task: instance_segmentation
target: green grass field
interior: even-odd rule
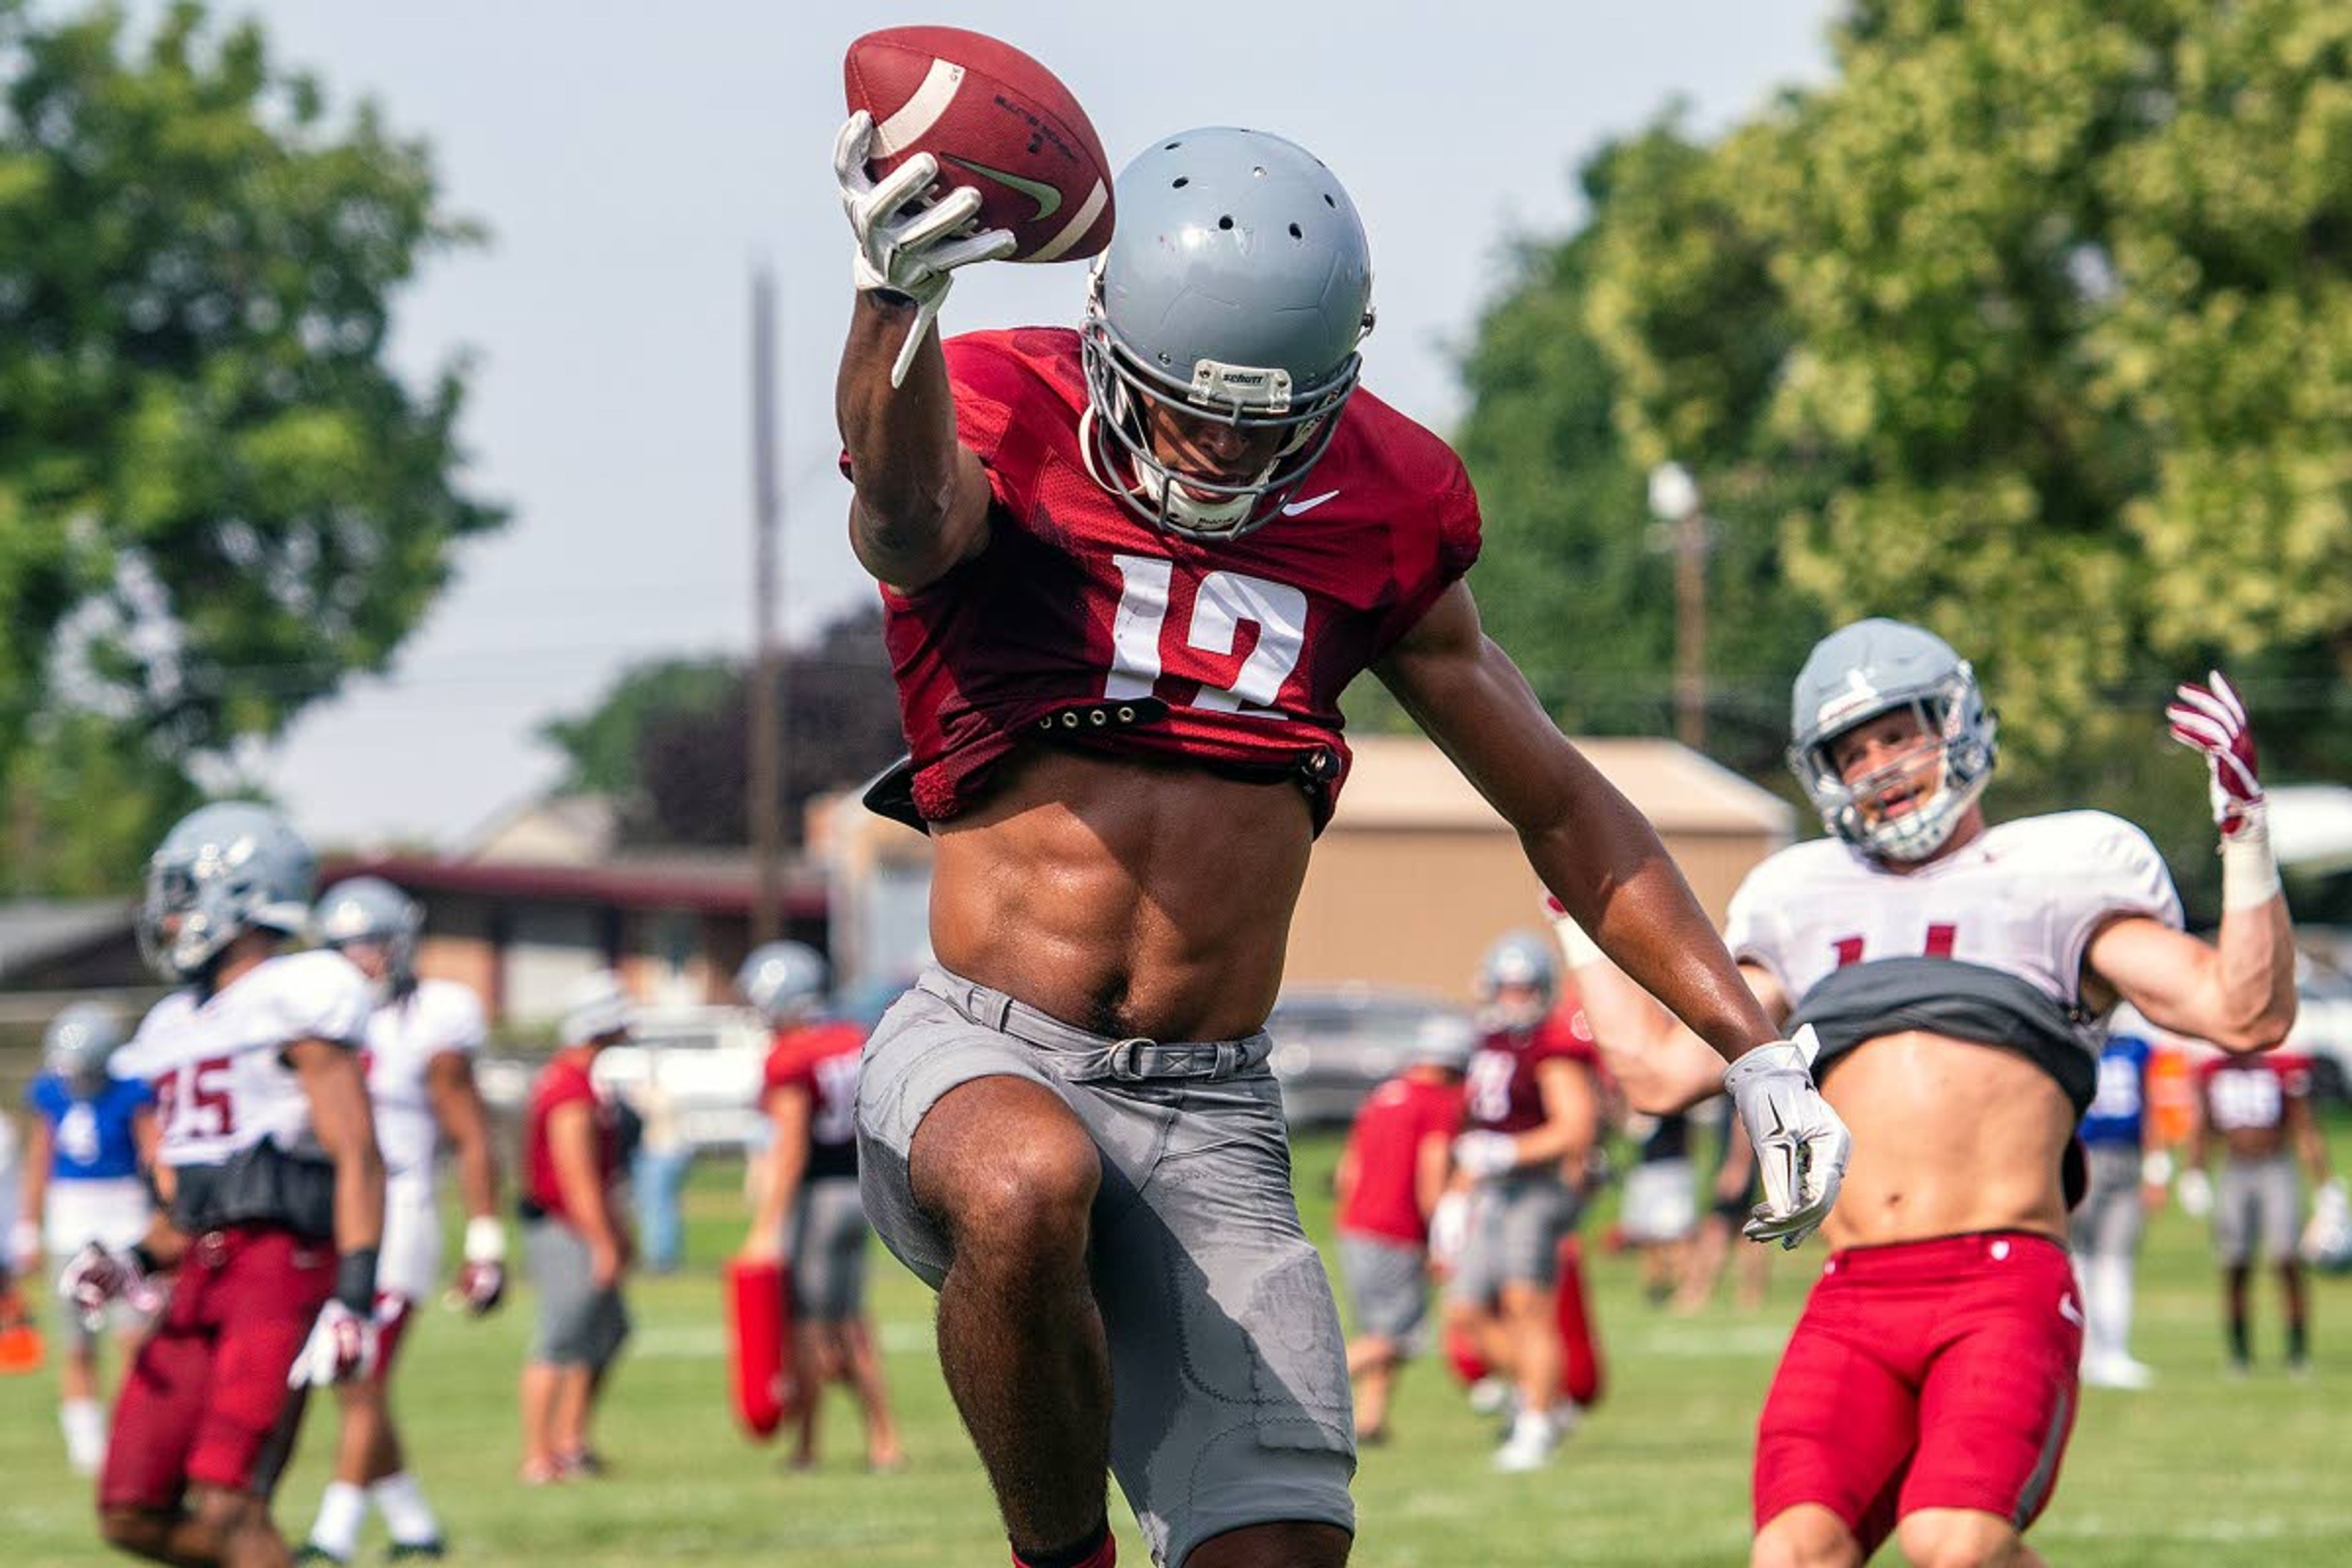
[[[531,1490],[514,1484],[513,1382],[530,1318],[527,1300],[479,1325],[436,1310],[412,1342],[398,1401],[416,1468],[443,1513],[457,1562],[481,1564],[855,1564],[902,1568],[1005,1562],[987,1489],[931,1359],[929,1293],[877,1249],[875,1296],[912,1463],[894,1477],[862,1474],[853,1409],[835,1394],[824,1465],[813,1474],[785,1473],[775,1452],[743,1441],[727,1411],[716,1261],[740,1234],[734,1170],[712,1165],[691,1187],[689,1266],[683,1275],[635,1284],[638,1333],[607,1402],[599,1436],[615,1468],[605,1481]],[[1591,1264],[1612,1388],[1551,1469],[1509,1478],[1490,1471],[1488,1425],[1470,1415],[1435,1363],[1417,1365],[1403,1383],[1394,1444],[1367,1454],[1357,1481],[1362,1568],[1725,1564],[1745,1561],[1748,1440],[1778,1348],[1819,1253],[1780,1261],[1765,1313],[1675,1320],[1642,1305],[1629,1259],[1600,1257]],[[2290,1384],[2278,1371],[2278,1331],[2267,1288],[2261,1298],[2256,1376],[2241,1384],[2221,1377],[2216,1284],[2199,1226],[2170,1214],[2156,1224],[2143,1266],[2135,1349],[2161,1370],[2148,1394],[2087,1393],[2057,1500],[2032,1538],[2053,1564],[2084,1568],[2352,1563],[2352,1279],[2317,1282],[2315,1380]],[[0,1379],[0,1563],[16,1568],[114,1562],[96,1542],[86,1487],[65,1468],[47,1376]],[[278,1517],[298,1542],[324,1482],[322,1424],[279,1494]],[[1318,1138],[1299,1150],[1300,1186],[1310,1226],[1326,1233],[1334,1142]],[[2339,1161],[2352,1169],[2352,1128],[2336,1127]],[[373,1521],[362,1561],[381,1560],[381,1524]],[[1123,1521],[1124,1561],[1148,1561]]]

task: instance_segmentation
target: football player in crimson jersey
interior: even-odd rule
[[[338,1388],[341,1421],[334,1471],[299,1561],[349,1561],[372,1503],[386,1517],[393,1559],[438,1557],[444,1549],[438,1521],[406,1459],[388,1404],[388,1382],[412,1314],[434,1294],[441,1268],[442,1236],[436,1190],[437,1156],[445,1142],[452,1152],[468,1220],[455,1296],[477,1315],[496,1307],[504,1289],[505,1230],[499,1217],[499,1176],[485,1110],[471,1066],[484,1041],[486,1024],[480,1000],[463,984],[415,975],[413,960],[423,912],[403,891],[379,878],[358,876],[331,886],[317,901],[313,924],[319,941],[352,962],[374,988],[363,1058],[379,1142],[387,1168],[386,1222],[376,1296],[381,1350],[374,1375]]]
[[[2300,1055],[2276,1054],[2245,1060],[2223,1055],[2200,1062],[2196,1074],[2198,1115],[2183,1178],[2192,1208],[2210,1214],[2216,1252],[2223,1272],[2229,1353],[2233,1372],[2242,1374],[2252,1365],[2248,1318],[2250,1277],[2258,1254],[2278,1270],[2286,1330],[2285,1362],[2291,1376],[2308,1372],[2308,1335],[2305,1266],[2298,1248],[2301,1202],[2295,1165],[2299,1160],[2323,1205],[2343,1206],[2345,1191],[2332,1177],[2327,1146],[2311,1110],[2311,1063]],[[2217,1143],[2224,1156],[2218,1183],[2207,1175],[2209,1158]]]
[[[1892,1533],[1912,1563],[2038,1563],[2021,1533],[2047,1502],[2074,1412],[2083,1320],[2064,1247],[2074,1126],[2092,1100],[2105,1016],[2122,997],[2154,1023],[2244,1053],[2274,1047],[2294,1020],[2293,952],[2245,710],[2225,679],[2183,687],[2169,713],[2174,734],[2206,756],[2222,842],[2224,913],[2215,945],[2189,937],[2166,866],[2140,830],[2105,813],[2079,811],[1988,825],[1979,798],[1994,765],[1994,723],[1971,669],[1940,637],[1905,623],[1874,618],[1842,628],[1815,647],[1794,686],[1791,763],[1832,836],[1783,849],[1752,872],[1733,900],[1727,940],[1766,1007],[1815,1038],[1821,1085],[1857,1138],[1843,1194],[1823,1229],[1834,1250],[1790,1342],[1761,1417],[1754,1479],[1758,1568],[1863,1563]],[[1603,1049],[1638,1108],[1670,1109],[1714,1091],[1701,1051],[1606,963],[1588,954],[1577,972]],[[1776,1150],[1759,1141],[1769,1191]]]
[[[1574,1228],[1601,1121],[1597,1055],[1580,1006],[1560,1006],[1558,967],[1551,941],[1530,931],[1499,938],[1482,961],[1477,983],[1483,1033],[1466,1070],[1464,1130],[1452,1147],[1454,1164],[1472,1188],[1467,1238],[1448,1289],[1448,1313],[1493,1367],[1507,1371],[1516,1393],[1516,1414],[1494,1463],[1506,1471],[1533,1470],[1551,1458],[1572,1414],[1558,1408],[1564,1352],[1559,1329],[1559,1245]]]
[[[358,1055],[371,1001],[364,977],[333,952],[278,952],[307,923],[316,861],[278,814],[248,802],[202,807],[173,827],[152,858],[139,933],[152,964],[185,985],[158,1003],[110,1065],[155,1086],[162,1131],[158,1183],[170,1206],[142,1245],[121,1254],[93,1243],[69,1269],[61,1289],[87,1314],[116,1297],[154,1300],[153,1270],[176,1270],[154,1331],[141,1346],[119,1401],[97,1495],[103,1534],[119,1549],[162,1563],[263,1565],[289,1561],[268,1507],[293,1434],[290,1405],[302,1387],[366,1376],[373,1363],[375,1267],[382,1235],[384,1180]]]
[[[1448,1184],[1451,1142],[1461,1123],[1463,1075],[1475,1041],[1466,1022],[1441,1016],[1427,1021],[1416,1037],[1405,1070],[1378,1086],[1358,1110],[1336,1172],[1336,1252],[1359,1331],[1346,1347],[1359,1443],[1385,1442],[1391,1394],[1402,1362],[1416,1349],[1426,1311],[1431,1223]]]
[[[787,1403],[796,1415],[795,1468],[814,1465],[818,1407],[826,1384],[845,1382],[856,1394],[864,1415],[868,1468],[883,1472],[902,1467],[903,1456],[865,1301],[865,1273],[868,1230],[858,1189],[854,1107],[865,1031],[849,1021],[822,1017],[827,970],[823,956],[803,943],[777,941],[753,950],[738,973],[738,988],[776,1031],[763,1076],[763,1103],[772,1136],[755,1176],[755,1213],[740,1256],[753,1261],[786,1260],[790,1268],[797,1387]]]
[[[1115,1471],[1158,1560],[1195,1568],[1328,1568],[1349,1550],[1353,1445],[1343,1342],[1327,1277],[1297,1219],[1265,1030],[1309,850],[1348,775],[1339,693],[1372,669],[1519,833],[1541,880],[1738,1072],[1742,1105],[1799,1168],[1758,1233],[1799,1237],[1829,1205],[1845,1135],[1746,987],[1649,823],[1559,734],[1507,656],[1484,637],[1465,576],[1479,551],[1479,511],[1462,464],[1437,437],[1357,387],[1371,278],[1367,237],[1337,176],[1306,150],[1265,132],[1213,127],[1160,138],[1118,177],[1116,237],[1092,270],[1082,328],[978,331],[940,345],[929,328],[957,267],[1005,255],[1009,235],[971,232],[979,194],[936,188],[937,158],[919,152],[877,182],[866,164],[883,131],[861,111],[836,140],[835,168],[855,238],[857,295],[836,384],[856,556],[879,583],[910,756],[867,799],[933,834],[929,969],[867,1042],[857,1112],[866,1209],[892,1251],[938,1289],[940,1363],[990,1476],[1017,1561],[1045,1568],[1109,1563],[1104,1469]]]

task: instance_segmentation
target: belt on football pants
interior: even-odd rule
[[[1055,1063],[1056,1075],[1069,1081],[1223,1079],[1254,1068],[1267,1059],[1272,1039],[1265,1030],[1235,1041],[1164,1043],[1139,1037],[1117,1039],[1077,1028],[1009,995],[933,965],[918,979],[918,988],[949,1005],[971,1021],[1070,1060]]]

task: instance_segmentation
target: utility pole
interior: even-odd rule
[[[1649,505],[1659,524],[1652,531],[1653,547],[1671,548],[1675,558],[1675,703],[1676,739],[1694,751],[1704,752],[1706,737],[1706,561],[1710,551],[1710,527],[1695,479],[1680,463],[1669,461],[1651,470],[1648,486]]]
[[[751,363],[753,545],[753,661],[749,718],[748,816],[756,880],[750,935],[753,945],[777,939],[782,933],[782,728],[784,678],[776,623],[782,573],[782,516],[776,445],[779,419],[774,365],[774,285],[769,268],[763,263],[755,266],[751,281]]]

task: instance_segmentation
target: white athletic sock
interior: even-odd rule
[[[59,1419],[68,1455],[69,1464],[79,1474],[93,1474],[102,1466],[107,1444],[106,1417],[102,1406],[94,1399],[74,1399],[61,1403]]]
[[[2086,1271],[2086,1325],[2094,1330],[2101,1351],[2118,1360],[2127,1355],[2133,1301],[2133,1260],[2129,1256],[2098,1255],[2089,1259]]]
[[[356,1551],[368,1504],[368,1493],[358,1485],[335,1479],[326,1486],[310,1537],[310,1543],[343,1561],[351,1559]]]
[[[370,1496],[384,1517],[394,1544],[414,1545],[439,1540],[439,1524],[415,1476],[404,1471],[383,1479],[370,1487]]]

